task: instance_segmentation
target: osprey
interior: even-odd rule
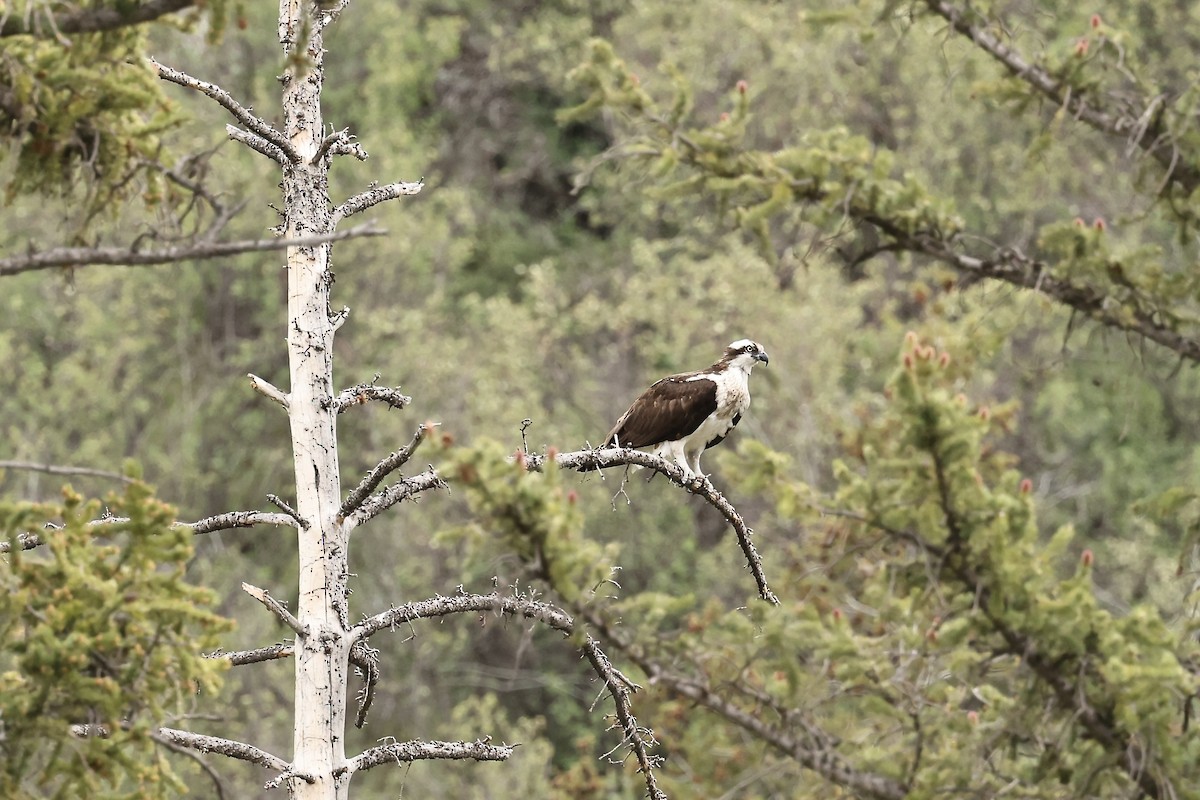
[[[753,367],[759,362],[769,363],[768,355],[760,344],[747,339],[741,339],[730,344],[716,363],[704,370],[671,375],[658,381],[641,394],[618,420],[605,440],[604,445],[637,448],[652,448],[655,455],[673,458],[683,470],[685,479],[691,481],[704,478],[699,463],[700,453],[722,441],[738,423],[750,404],[748,380]]]

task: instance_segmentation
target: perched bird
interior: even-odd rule
[[[730,344],[716,363],[704,370],[673,375],[660,379],[640,395],[618,420],[603,443],[607,447],[655,448],[650,452],[663,457],[672,457],[683,470],[686,481],[693,481],[705,477],[700,468],[699,457],[704,450],[721,442],[739,422],[750,405],[748,379],[753,368],[758,362],[769,363],[768,355],[760,344],[745,338]]]

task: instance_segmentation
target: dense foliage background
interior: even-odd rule
[[[935,11],[938,3],[520,2],[353,3],[327,37],[326,119],[359,135],[372,157],[339,163],[335,198],[369,181],[426,179],[423,194],[372,212],[390,235],[336,246],[337,296],[353,310],[336,352],[340,381],[400,384],[416,401],[404,413],[368,407],[341,417],[342,471],[359,475],[432,418],[450,438],[426,458],[478,468],[508,487],[503,458],[523,443],[567,450],[598,442],[634,394],[659,375],[708,364],[731,339],[762,341],[772,361],[753,376],[754,407],[727,444],[704,459],[715,483],[752,524],[781,608],[759,602],[735,541],[714,510],[663,482],[574,473],[547,478],[549,530],[593,560],[573,578],[620,569],[594,606],[637,641],[612,657],[646,685],[634,707],[662,744],[661,782],[672,797],[774,797],[996,795],[1008,784],[1030,797],[1194,796],[1199,785],[1185,710],[1195,689],[1192,543],[1200,434],[1194,357],[1119,330],[1122,314],[1146,309],[1181,337],[1196,337],[1196,200],[1146,151],[1105,133],[1021,83]],[[284,416],[246,387],[246,372],[286,385],[282,256],[270,254],[145,269],[101,267],[6,277],[0,340],[0,412],[4,457],[115,469],[130,458],[183,519],[261,506],[268,491],[287,497],[292,476]],[[355,797],[637,797],[644,789],[633,771],[597,760],[616,743],[576,652],[545,633],[460,619],[382,638],[383,687],[366,730],[350,732],[352,749],[386,736],[523,741],[509,765],[427,763],[358,777]],[[979,24],[1072,89],[1132,107],[1152,97],[1188,168],[1197,20],[1188,3],[1012,3],[980,7]],[[354,614],[441,592],[531,580],[515,532],[494,521],[523,497],[454,489],[354,533]],[[163,199],[147,176],[112,194],[58,151],[63,182],[32,181],[27,133],[12,125],[3,251],[73,239],[111,241],[158,225]],[[216,106],[152,83],[129,101],[163,124],[135,152],[166,159],[217,147],[205,164],[210,185],[246,207],[235,224],[250,239],[276,224],[273,164],[228,141]],[[270,119],[280,69],[271,4],[245,4],[138,42],[162,62],[217,83]],[[218,593],[215,610],[238,621],[223,648],[259,647],[285,635],[237,589],[243,579],[283,596],[296,578],[286,532],[260,529],[198,537],[186,579]],[[194,724],[286,754],[291,746],[290,663],[235,669],[205,705],[223,718]],[[1075,281],[1109,298],[1102,314],[1074,311],[1050,295],[963,272],[871,221],[871,214],[974,254],[1011,249],[1042,260],[1047,280]],[[646,675],[652,661],[688,675],[749,715],[793,733],[800,718],[824,732],[788,748]],[[63,481],[37,472],[6,471],[0,491],[8,500],[52,500]],[[878,785],[838,778],[796,754],[833,752]],[[257,796],[262,776],[242,764],[216,764],[238,796]],[[0,41],[5,69],[29,59],[12,36]],[[74,489],[100,497],[111,483],[77,477]],[[561,597],[597,588],[540,585]],[[237,22],[215,38],[208,29],[231,13]],[[185,761],[197,796],[210,789]]]

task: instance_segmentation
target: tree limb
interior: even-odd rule
[[[261,603],[294,631],[299,636],[304,637],[308,636],[308,628],[288,610],[280,601],[274,598],[265,590],[244,582],[240,585],[244,592]]]
[[[358,509],[367,498],[386,477],[408,461],[425,438],[436,427],[437,423],[427,422],[417,429],[412,439],[407,445],[392,453],[381,461],[365,475],[361,482],[350,492],[339,511],[339,517],[344,518]]]
[[[399,742],[372,747],[347,762],[346,766],[334,771],[336,775],[350,774],[384,764],[409,762],[424,759],[468,759],[480,761],[506,761],[513,753],[516,746],[508,745],[494,746],[484,740],[472,742],[422,741]]]
[[[55,475],[96,477],[128,483],[136,483],[138,479],[117,473],[93,468],[10,460],[0,460],[0,469],[7,469],[39,472]]]
[[[149,58],[148,60],[152,68],[161,79],[199,92],[211,98],[224,108],[250,132],[274,146],[292,163],[298,163],[301,159],[284,134],[253,113],[251,109],[241,105],[227,92],[215,84],[201,80]]]
[[[278,772],[290,772],[290,765],[279,757],[251,745],[233,740],[163,727],[151,733],[156,741],[173,744],[203,753],[215,753],[262,766]],[[309,783],[314,782],[311,777],[297,776]]]
[[[1132,114],[1127,101],[1117,101],[1095,92],[1073,91],[1070,84],[1055,77],[1041,67],[1028,61],[982,26],[972,21],[973,12],[942,0],[926,0],[926,4],[933,13],[944,18],[955,32],[968,39],[1002,65],[1016,78],[1026,83],[1043,96],[1069,111],[1071,115],[1103,133],[1119,137],[1149,154],[1167,171],[1167,180],[1177,181],[1188,194],[1200,186],[1200,170],[1179,155],[1178,146],[1173,136],[1164,135],[1161,112],[1148,124],[1143,123],[1142,110]],[[1106,107],[1105,99],[1116,104],[1119,108]]]
[[[107,31],[153,21],[161,17],[196,5],[196,0],[149,0],[148,2],[116,6],[87,7],[60,14],[31,14],[9,13],[0,20],[0,38],[21,35],[27,35],[45,38],[57,38],[61,35]]]
[[[279,250],[291,247],[308,247],[360,236],[379,236],[386,232],[368,223],[342,232],[308,236],[290,239],[276,238],[223,242],[201,241],[144,251],[140,251],[135,247],[63,247],[0,259],[0,277],[59,267],[73,267],[93,265],[132,266],[149,266],[183,261],[222,258],[243,253]]]
[[[401,393],[399,387],[384,387],[373,384],[360,383],[343,390],[331,400],[331,406],[340,414],[352,406],[374,401],[382,402],[395,409],[402,409],[412,402],[412,398]]]
[[[290,516],[280,513],[253,511],[228,512],[199,520],[193,523],[177,522],[172,526],[190,528],[195,536],[223,530],[256,526],[261,524],[279,526],[294,526],[295,522]],[[44,540],[40,534],[32,532],[24,532],[17,535],[17,550],[31,550],[44,544]],[[97,535],[104,535],[103,526],[129,521],[125,518],[110,517],[91,522]],[[11,551],[10,542],[0,541],[0,554]]]
[[[232,667],[291,657],[296,653],[294,643],[284,642],[266,647],[243,651],[224,652],[219,650],[205,655],[206,658],[221,659],[228,661]]]
[[[686,481],[681,467],[655,455],[630,448],[608,448],[555,454],[553,460],[559,467],[583,472],[615,466],[632,464],[652,469],[668,478],[674,484],[703,498],[721,513],[730,524],[744,553],[762,599],[779,606],[779,600],[768,585],[759,555],[752,541],[753,532],[732,504],[706,479],[702,481]],[[527,469],[538,471],[542,470],[548,456],[526,452],[523,462]]]
[[[290,406],[290,400],[288,395],[269,382],[257,376],[252,373],[248,373],[247,376],[251,383],[253,389],[260,394],[278,403],[284,410],[288,410]]]
[[[423,178],[414,183],[397,182],[380,187],[373,186],[367,190],[349,198],[335,208],[330,221],[330,230],[334,230],[339,223],[345,218],[361,212],[375,205],[404,196],[416,195],[424,188]]]

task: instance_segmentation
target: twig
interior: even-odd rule
[[[7,469],[31,471],[57,475],[98,477],[128,483],[135,483],[138,479],[117,473],[93,468],[10,460],[0,460],[0,469]]]
[[[398,182],[379,187],[373,187],[349,198],[335,208],[332,214],[330,222],[330,230],[334,230],[341,220],[381,203],[404,196],[410,196],[418,194],[424,188],[423,177],[418,182],[412,183]]]
[[[279,250],[291,247],[309,247],[350,238],[384,235],[384,231],[369,222],[344,231],[289,239],[277,238],[219,242],[203,241],[151,250],[140,251],[133,247],[82,247],[58,248],[0,259],[0,277],[53,268],[98,265],[123,266],[151,266],[190,260],[204,260],[222,258],[243,253]]]
[[[267,494],[267,500],[280,509],[294,520],[302,530],[308,530],[310,526],[309,522],[301,517],[295,509],[275,494]]]
[[[775,605],[779,604],[778,598],[769,587],[764,573],[761,559],[752,541],[753,532],[733,505],[707,481],[686,481],[681,467],[653,454],[626,448],[609,448],[577,451],[555,454],[554,461],[560,467],[583,472],[615,466],[633,464],[652,469],[668,478],[672,483],[703,498],[721,513],[730,524],[744,553],[762,599]],[[538,454],[527,454],[523,462],[527,469],[537,471],[543,469],[548,456]]]
[[[344,518],[355,511],[378,486],[385,477],[408,462],[427,435],[431,433],[439,423],[427,422],[416,430],[412,439],[407,445],[392,453],[381,461],[365,475],[361,482],[349,494],[339,510],[339,517]]]
[[[161,79],[198,91],[213,99],[219,104],[252,133],[274,146],[292,163],[298,162],[300,158],[285,134],[275,128],[236,101],[230,94],[216,85],[196,78],[162,64],[149,57],[148,62]]]
[[[240,587],[249,595],[264,605],[301,637],[307,637],[308,629],[302,622],[289,612],[281,602],[274,598],[265,590],[243,582]]]
[[[247,375],[251,383],[253,389],[264,396],[275,401],[287,411],[290,406],[290,402],[289,395],[279,389],[269,382],[251,373]]]
[[[354,141],[355,137],[349,133],[348,127],[339,131],[333,132],[324,138],[318,148],[317,152],[313,157],[311,163],[318,163],[328,154],[352,155],[361,160],[366,160],[368,156],[361,143]]]
[[[269,140],[231,124],[226,124],[226,131],[229,139],[239,142],[280,164],[286,166],[292,162],[286,153]]]
[[[357,641],[352,645],[349,656],[349,661],[361,671],[364,681],[364,685],[359,695],[359,708],[356,716],[355,725],[359,729],[364,726],[368,712],[373,702],[375,689],[379,679],[379,668],[378,651],[368,646],[362,641]]]

